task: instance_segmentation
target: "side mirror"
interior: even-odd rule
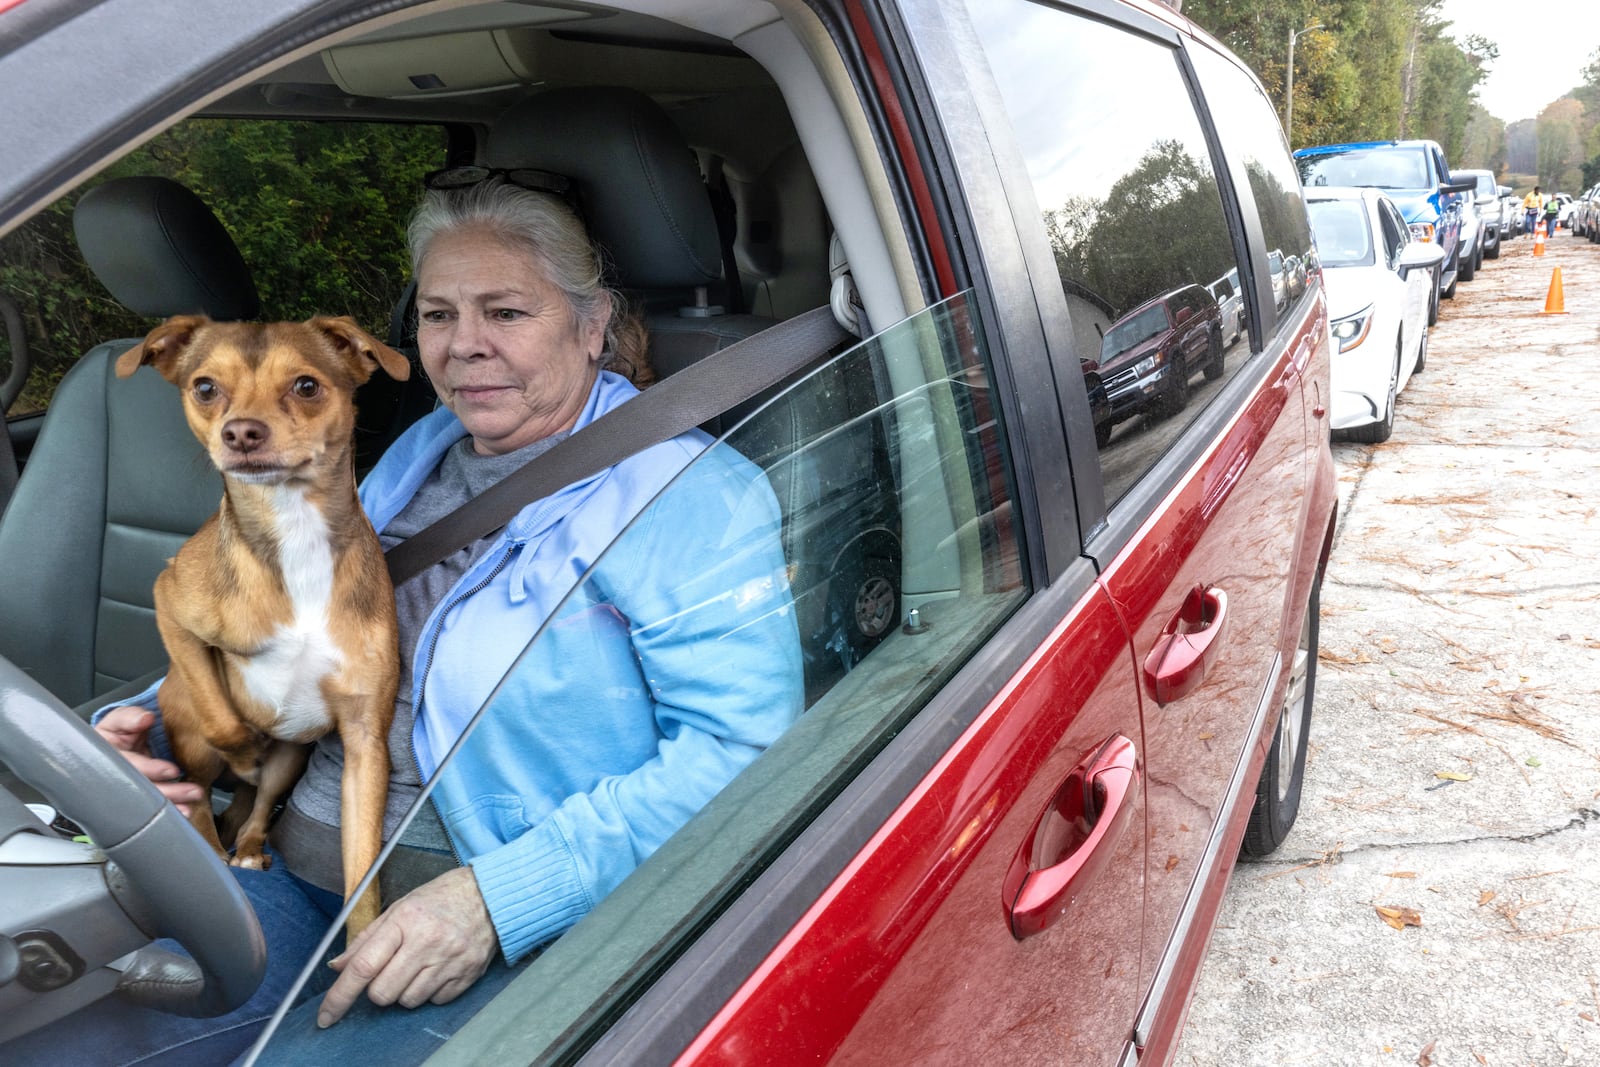
[[[1419,269],[1431,270],[1439,265],[1445,257],[1444,251],[1437,243],[1413,241],[1406,244],[1400,254],[1397,273],[1401,279],[1406,279],[1411,271]]]
[[[1458,181],[1453,178],[1449,181],[1442,182],[1439,187],[1440,191],[1446,193],[1466,193],[1476,191],[1476,180],[1471,178]]]

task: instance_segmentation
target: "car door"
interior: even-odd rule
[[[1427,324],[1427,309],[1433,286],[1431,272],[1411,270],[1401,279],[1398,268],[1401,256],[1411,238],[1402,218],[1392,202],[1380,197],[1371,204],[1375,217],[1380,250],[1386,265],[1386,285],[1394,291],[1396,304],[1401,310],[1402,339],[1407,358],[1402,361],[1402,376],[1397,388],[1403,388],[1413,370]]]

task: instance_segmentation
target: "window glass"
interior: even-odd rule
[[[433,781],[433,799],[463,857],[489,857],[547,904],[560,885],[554,860],[522,863],[543,842],[559,840],[577,862],[568,874],[599,906],[541,954],[490,1008],[485,1024],[515,1031],[517,1048],[530,1050],[612,1017],[767,865],[985,642],[1027,595],[1018,533],[1010,521],[1010,478],[975,304],[963,293],[837,356],[752,414],[676,476],[597,558],[574,564],[584,575],[534,635],[475,642],[454,668],[483,690],[483,706]],[[435,664],[454,654],[441,642]],[[520,789],[495,783],[520,777]],[[620,737],[633,751],[614,753]]]
[[[969,0],[969,10],[1024,155],[1066,298],[1102,461],[1106,500],[1115,502],[1147,470],[1249,354],[1237,328],[1225,329],[1223,310],[1208,287],[1239,269],[1215,171],[1177,56],[1171,48],[1099,22],[1022,0]]]
[[[1329,267],[1371,265],[1376,261],[1365,204],[1359,200],[1313,200],[1307,205],[1316,239],[1318,254],[1322,264]]]
[[[1206,48],[1193,48],[1190,54],[1201,79],[1223,151],[1242,167],[1260,219],[1267,256],[1277,326],[1292,324],[1316,267],[1300,177],[1280,131],[1275,111],[1257,86],[1229,61]],[[1374,185],[1379,183],[1366,181],[1340,184]]]
[[[1379,149],[1351,149],[1300,157],[1299,168],[1303,182],[1306,186],[1368,186],[1397,189],[1427,188],[1428,161],[1422,149],[1383,148]]]
[[[1397,256],[1407,242],[1409,235],[1406,225],[1392,204],[1387,201],[1380,201],[1377,206],[1385,249],[1386,262],[1393,264]]]
[[[300,320],[316,314],[349,314],[379,337],[387,335],[389,316],[410,272],[404,245],[404,224],[419,195],[422,175],[445,160],[446,137],[442,126],[197,119],[176,126],[124,158],[90,182],[0,238],[0,314],[9,300],[33,370],[7,415],[16,416],[43,411],[63,373],[89,349],[104,341],[144,335],[155,323],[118,305],[84,263],[72,232],[72,211],[83,192],[110,178],[143,175],[170,177],[194,191],[223,222],[253,273],[266,319]],[[9,367],[11,340],[0,346],[0,381]]]

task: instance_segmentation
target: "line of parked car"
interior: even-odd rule
[[[1363,443],[1381,443],[1392,435],[1396,397],[1426,364],[1428,328],[1437,321],[1439,300],[1453,298],[1460,282],[1471,281],[1486,259],[1498,258],[1502,243],[1524,232],[1521,201],[1487,169],[1450,170],[1441,147],[1434,141],[1408,140],[1321,145],[1296,151],[1330,306],[1330,326],[1335,344],[1332,369],[1332,432]],[[1600,216],[1587,226],[1600,232]]]

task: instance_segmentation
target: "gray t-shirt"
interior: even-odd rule
[[[391,775],[384,822],[384,839],[389,839],[421,789],[422,781],[411,742],[415,712],[411,702],[413,682],[412,659],[426,622],[437,605],[499,537],[496,533],[465,547],[407,581],[396,590],[401,656],[400,685],[389,740]],[[317,742],[305,772],[273,832],[273,845],[296,876],[331,892],[342,893],[343,879],[337,828],[343,763],[342,743],[334,733]],[[450,447],[435,470],[379,536],[386,550],[458,508],[568,436],[564,431],[503,455],[484,456],[474,452],[470,436]],[[450,852],[451,845],[431,803],[421,810],[401,838],[404,845],[431,851]]]

